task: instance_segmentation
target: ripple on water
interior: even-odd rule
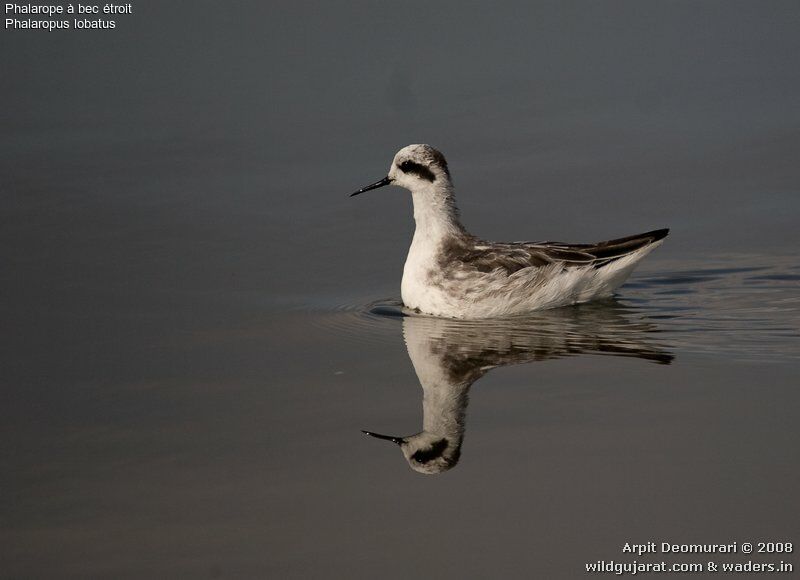
[[[708,266],[668,270],[657,275],[646,275],[621,289],[620,293],[622,302],[631,301],[653,320],[660,320],[665,336],[678,350],[760,360],[796,360],[800,357],[800,275],[792,273],[798,269],[797,258],[790,256],[730,256],[711,261]],[[735,267],[724,266],[725,261],[741,264]]]
[[[386,299],[377,301],[342,305],[314,315],[314,326],[349,342],[370,343],[394,342],[411,332],[417,337],[421,334],[467,357],[476,357],[491,366],[501,360],[503,364],[558,358],[579,353],[635,357],[667,365],[674,356],[659,343],[657,326],[643,317],[638,311],[611,299],[573,307],[534,312],[528,315],[486,320],[454,320],[420,314],[405,308],[399,299]]]
[[[334,336],[339,340],[343,340],[355,344],[396,342],[399,338],[399,322],[405,315],[401,301],[397,299],[382,299],[384,300],[357,301],[311,309],[306,312],[310,317],[310,323],[316,330]]]

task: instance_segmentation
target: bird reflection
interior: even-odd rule
[[[472,384],[493,368],[509,365],[554,359],[581,354],[597,354],[639,358],[659,364],[669,364],[674,357],[653,339],[658,328],[639,312],[611,300],[542,312],[525,317],[497,320],[467,321],[403,314],[403,332],[409,355],[423,390],[423,430],[411,436],[390,436],[364,430],[365,434],[398,444],[411,469],[424,474],[438,474],[453,468],[459,461],[464,434],[468,392]]]

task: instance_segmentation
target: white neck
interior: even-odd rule
[[[414,216],[416,224],[415,239],[419,236],[429,242],[438,241],[451,235],[462,235],[466,233],[464,228],[460,221],[455,201],[453,185],[448,180],[440,178],[436,182],[413,189],[412,193],[414,208]]]
[[[449,180],[442,176],[431,184],[420,184],[412,190],[416,227],[404,268],[401,290],[402,300],[409,308],[420,308],[433,298],[429,291],[428,282],[432,272],[440,268],[439,261],[442,249],[453,240],[464,240],[469,236],[459,220],[452,185]]]

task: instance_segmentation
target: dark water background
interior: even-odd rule
[[[391,577],[580,577],[585,561],[630,559],[619,551],[624,542],[713,543],[769,540],[798,542],[800,312],[800,6],[796,2],[404,3],[140,3],[110,31],[0,31],[0,315],[3,322],[0,410],[0,576],[14,578]],[[409,195],[388,188],[351,200],[345,194],[383,176],[396,150],[413,141],[432,143],[447,154],[466,226],[486,239],[591,241],[669,226],[673,233],[609,303],[538,315],[517,336],[516,349],[532,362],[494,369],[471,388],[461,462],[438,477],[415,474],[391,445],[365,438],[360,428],[407,436],[421,429],[421,390],[403,341],[410,322],[391,314],[413,225]]]

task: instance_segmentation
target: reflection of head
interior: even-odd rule
[[[674,357],[651,342],[651,335],[657,328],[614,301],[603,302],[542,312],[531,316],[495,320],[467,321],[410,315],[403,317],[403,331],[409,355],[423,390],[423,430],[415,435],[404,437],[393,437],[364,432],[378,438],[390,440],[399,445],[410,467],[420,473],[437,474],[454,467],[459,461],[465,426],[465,416],[470,386],[492,368],[582,354],[599,354],[640,358],[661,364],[669,364]]]
[[[441,437],[436,434],[424,431],[408,437],[392,437],[364,431],[365,434],[382,439],[389,440],[399,445],[404,456],[412,469],[422,474],[437,474],[448,470],[457,464],[460,457],[460,440],[458,446],[454,442],[445,437]]]
[[[422,432],[408,438],[405,444],[400,447],[410,467],[419,473],[430,474],[437,474],[446,471],[457,464],[460,457],[460,440],[457,445],[445,438],[432,433]]]

